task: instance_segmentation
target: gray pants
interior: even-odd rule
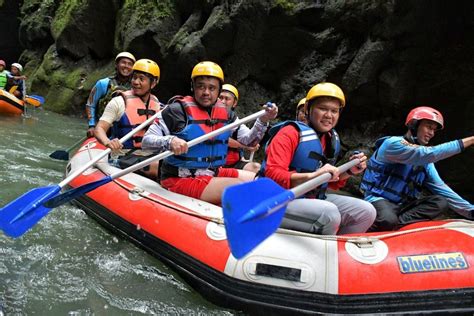
[[[376,210],[372,204],[363,200],[357,198],[335,194],[327,194],[326,200],[301,198],[293,200],[288,204],[286,212],[280,227],[317,234],[328,235],[356,233],[362,233],[367,231],[374,221],[376,216]]]

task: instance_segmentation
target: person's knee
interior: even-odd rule
[[[372,224],[375,220],[377,215],[377,211],[375,207],[370,203],[365,201],[363,209],[364,215],[367,221],[370,221]]]
[[[243,170],[252,171],[250,172],[256,173],[260,170],[261,164],[256,162],[249,162],[244,166]]]
[[[377,230],[384,230],[382,231],[388,230],[386,231],[394,230],[398,227],[399,221],[398,216],[395,214],[387,214],[382,218],[380,218],[375,221],[377,225]]]
[[[256,174],[257,173],[246,170],[238,170],[238,178],[235,178],[240,180],[240,182],[246,182],[253,181],[255,178]]]
[[[375,210],[376,214],[373,226],[371,227],[370,231],[387,231],[394,230],[398,227],[399,219],[396,211],[391,203],[384,200],[380,200],[373,203],[372,204]]]
[[[448,210],[449,208],[449,204],[447,200],[444,196],[438,195],[433,195],[432,198],[433,203],[436,203],[437,207],[439,210],[439,211],[438,215]]]
[[[330,207],[327,207],[323,213],[316,220],[313,224],[312,227],[313,232],[317,234],[330,235],[335,235],[338,230],[341,223],[341,216],[337,207],[334,205]]]

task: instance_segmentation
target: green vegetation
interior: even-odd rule
[[[295,8],[296,4],[296,2],[289,0],[274,0],[275,5],[280,7],[284,9],[284,10],[291,11]]]
[[[59,7],[56,11],[51,27],[51,31],[53,36],[53,38],[57,38],[61,32],[70,21],[76,11],[80,10],[89,1],[85,0],[71,0],[69,1],[65,1],[61,3]]]
[[[160,19],[171,16],[174,9],[173,5],[171,0],[163,0],[165,1],[153,0],[144,1],[138,0],[126,0],[122,8],[124,16],[128,16],[130,18],[128,24],[137,26],[141,24],[148,24],[147,22],[153,21],[157,19]]]

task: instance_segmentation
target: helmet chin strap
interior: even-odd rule
[[[417,132],[419,124],[418,121],[408,128],[410,133],[406,133],[405,138],[410,142],[414,144],[419,144],[417,137]]]

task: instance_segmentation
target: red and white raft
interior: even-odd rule
[[[238,260],[231,255],[226,239],[221,207],[167,191],[154,181],[136,174],[128,174],[96,189],[74,201],[91,216],[106,227],[132,241],[172,267],[206,298],[218,305],[252,313],[311,314],[442,313],[450,312],[465,313],[474,311],[474,222],[461,220],[424,222],[407,226],[396,232],[377,233],[339,236],[321,236],[280,229],[246,256]],[[102,178],[117,171],[105,159],[70,183],[70,187],[76,187]],[[68,174],[105,150],[103,146],[86,142],[73,157],[67,167]]]

